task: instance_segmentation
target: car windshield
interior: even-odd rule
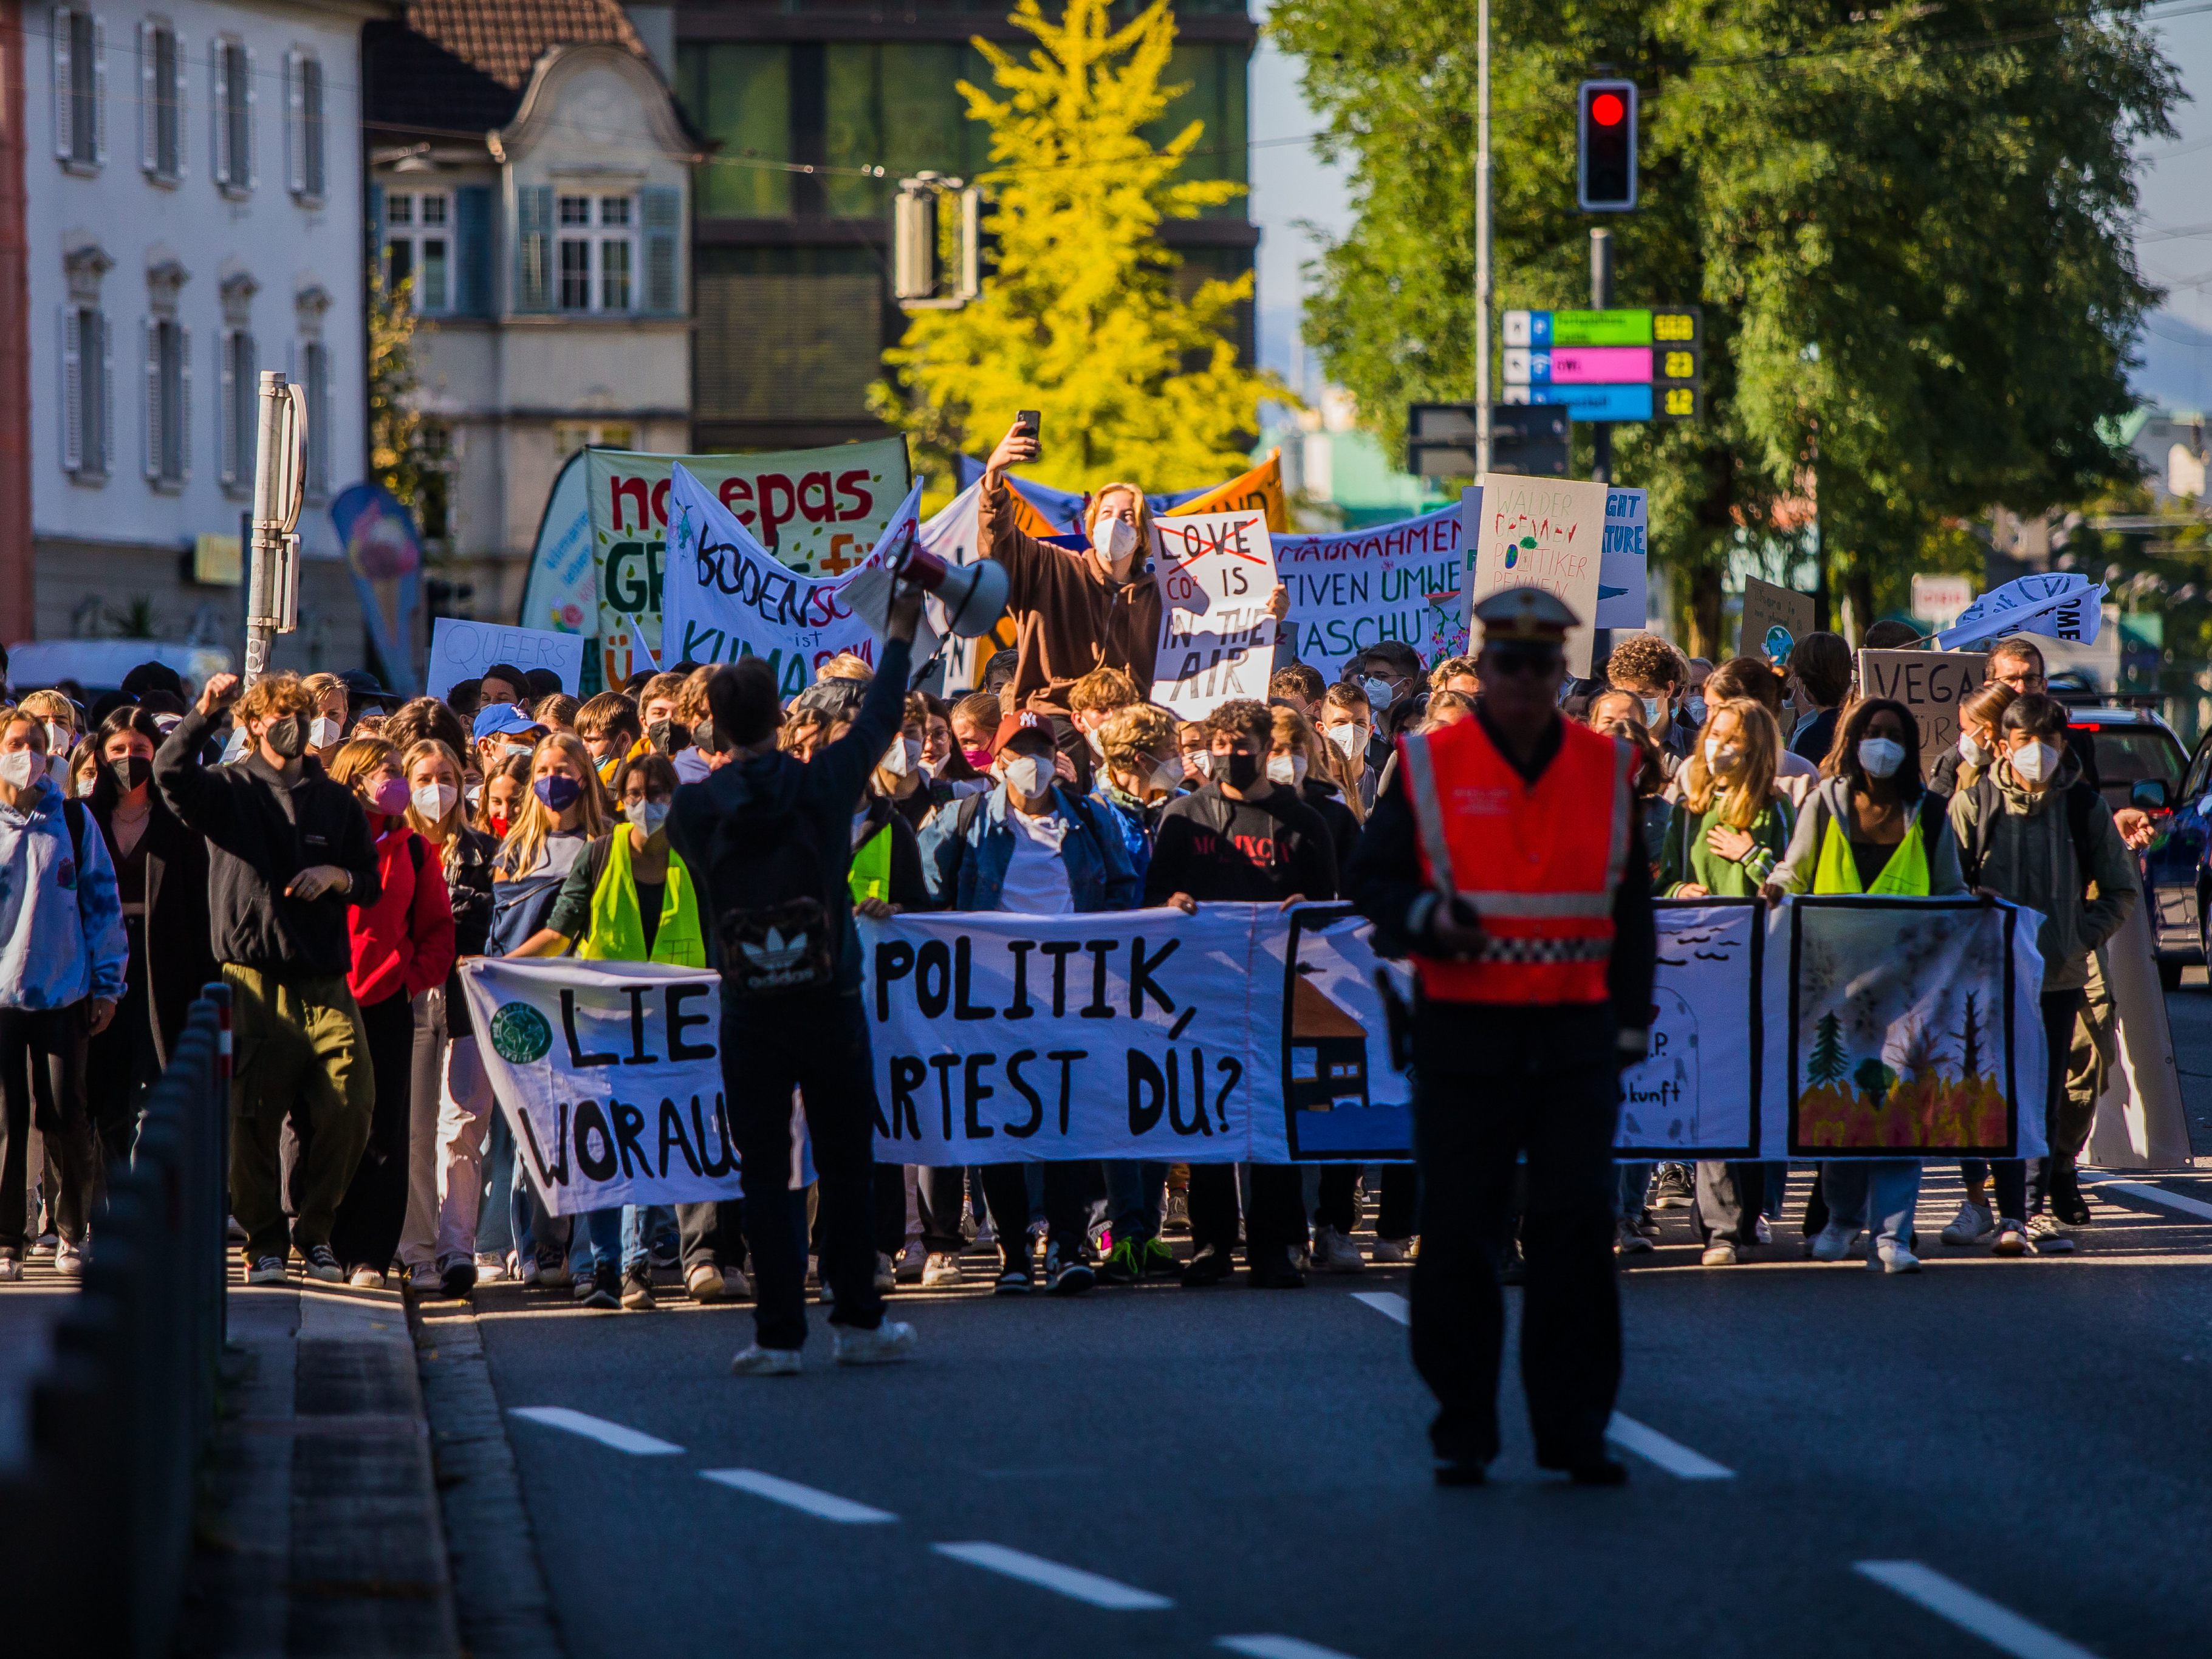
[[[2075,728],[2091,737],[2101,793],[2115,809],[2128,805],[2132,785],[2143,780],[2157,780],[2166,786],[2170,801],[2177,799],[2186,758],[2177,740],[2159,726],[2082,726]]]

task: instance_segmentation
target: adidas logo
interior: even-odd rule
[[[807,936],[803,932],[787,942],[776,928],[770,927],[763,944],[741,943],[740,950],[752,967],[763,972],[773,975],[790,969],[803,957],[808,948]]]

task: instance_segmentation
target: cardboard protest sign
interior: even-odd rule
[[[1778,908],[1771,947],[1790,968],[1782,1040],[1788,1044],[1789,1156],[2036,1157],[2046,1152],[2043,1110],[2045,1064],[2039,1008],[2043,969],[2033,915],[2024,927],[2017,907],[1974,898],[1796,897]]]
[[[1648,622],[1648,494],[1644,489],[1609,489],[1607,499],[1595,626],[1606,629],[1644,629]]]
[[[863,994],[878,1085],[878,1155],[886,1161],[941,1166],[1025,1159],[1138,1158],[1188,1162],[1284,1161],[1280,1034],[1283,977],[1261,969],[1255,922],[1288,927],[1276,906],[1207,904],[1194,917],[1164,909],[1052,918],[991,913],[902,915],[886,922],[859,921],[866,971]]]
[[[443,700],[456,683],[480,677],[489,665],[502,663],[522,670],[547,669],[560,674],[562,691],[572,696],[580,695],[585,641],[581,635],[529,628],[507,627],[441,617],[434,623],[425,690],[428,696]]]
[[[1778,666],[1784,665],[1796,641],[1816,629],[1816,608],[1814,596],[1754,578],[1747,578],[1742,602],[1738,655],[1761,657]]]
[[[691,1202],[738,1195],[739,1167],[722,1093],[719,978],[714,972],[648,963],[478,957],[464,963],[459,969],[483,1065],[531,1180],[550,1212],[565,1216],[617,1205]]]
[[[1861,650],[1859,656],[1859,693],[1864,698],[1888,698],[1904,704],[1915,715],[1923,772],[1946,749],[1957,743],[1960,731],[1959,704],[1985,683],[1988,656],[1981,653],[1902,649],[1899,650]]]
[[[1272,537],[1279,578],[1288,590],[1299,659],[1316,667],[1328,682],[1340,678],[1346,660],[1382,640],[1404,641],[1431,659],[1458,654],[1466,649],[1466,625],[1461,609],[1462,581],[1462,514],[1444,510],[1361,530],[1330,534]]]
[[[1264,514],[1249,511],[1153,520],[1156,573],[1162,596],[1161,629],[1155,653],[1152,700],[1184,720],[1200,720],[1225,701],[1266,698],[1277,624],[1265,609],[1277,581],[1276,564]]]
[[[903,439],[775,453],[678,456],[592,448],[584,457],[598,611],[593,628],[600,641],[605,683],[616,685],[661,658],[664,562],[673,465],[680,463],[776,562],[809,578],[833,580],[854,569],[880,538],[911,483]]]
[[[1614,1145],[1622,1156],[1753,1158],[1778,1153],[1775,1115],[1763,1110],[1768,1100],[1769,1046],[1761,1017],[1767,925],[1763,909],[1755,902],[1656,901],[1659,966],[1654,987],[1647,1059],[1620,1073],[1621,1109]]]
[[[1565,602],[1582,623],[1567,635],[1568,668],[1577,677],[1590,674],[1595,620],[1598,610],[1607,487],[1601,483],[1492,473],[1484,481],[1475,565],[1469,596],[1471,607],[1505,587],[1540,586]]]
[[[780,695],[788,698],[811,684],[820,665],[848,650],[873,663],[878,652],[874,629],[851,605],[850,586],[862,571],[874,568],[902,545],[901,538],[919,533],[915,516],[920,486],[911,489],[876,546],[840,577],[814,580],[778,562],[687,468],[676,466],[672,480],[663,641],[671,661],[730,662],[751,654],[766,659],[775,672]],[[925,626],[915,642],[917,659],[934,644]]]

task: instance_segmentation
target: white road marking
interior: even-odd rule
[[[1163,1609],[1174,1606],[1170,1599],[1102,1577],[990,1542],[933,1543],[931,1547],[936,1553],[1048,1589],[1099,1607],[1113,1610]]]
[[[2034,1624],[1919,1562],[1909,1560],[1858,1561],[1855,1570],[2017,1659],[2096,1659],[2088,1650]]]
[[[888,1523],[899,1519],[894,1514],[757,1470],[738,1468],[702,1470],[703,1479],[801,1510],[822,1519],[843,1523]]]
[[[2108,1180],[2095,1183],[2096,1190],[2126,1194],[2203,1218],[2212,1218],[2212,1205],[2194,1198],[2174,1193],[2149,1183]]]
[[[1689,1480],[1733,1479],[1735,1472],[1634,1419],[1616,1412],[1607,1426],[1607,1438],[1680,1478]],[[1393,1291],[1351,1292],[1352,1297],[1403,1326],[1410,1322],[1410,1305],[1404,1295]]]
[[[1221,1637],[1216,1640],[1215,1646],[1255,1659],[1352,1659],[1348,1655],[1294,1638],[1265,1634]]]
[[[1402,1325],[1410,1324],[1410,1305],[1405,1295],[1394,1291],[1352,1292],[1352,1299],[1364,1304]]]
[[[684,1448],[613,1422],[564,1407],[537,1407],[513,1408],[511,1414],[589,1438],[618,1451],[641,1455],[672,1455],[682,1454]]]
[[[1735,1472],[1644,1425],[1616,1411],[1607,1425],[1607,1437],[1619,1445],[1684,1480],[1712,1480],[1734,1478]]]

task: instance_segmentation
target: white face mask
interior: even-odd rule
[[[182,716],[169,714],[158,714],[154,717],[155,724],[165,738],[178,725],[181,723]]]
[[[1348,760],[1360,758],[1370,740],[1369,729],[1358,724],[1343,724],[1328,729],[1323,734]]]
[[[1885,779],[1895,774],[1902,763],[1905,751],[1901,744],[1887,738],[1870,738],[1861,740],[1857,747],[1857,757],[1863,769],[1869,778]]]
[[[310,746],[319,749],[328,747],[337,743],[343,735],[342,723],[337,719],[324,715],[317,715],[309,723],[308,740]]]
[[[1211,776],[1212,757],[1209,750],[1199,750],[1186,756],[1188,775],[1198,778],[1207,778]]]
[[[441,784],[426,784],[414,787],[410,793],[410,800],[416,812],[428,822],[441,821],[455,803],[456,793],[453,787]]]
[[[1102,761],[1105,759],[1106,754],[1099,731],[1094,728],[1085,728],[1085,738],[1095,758]]]
[[[1154,766],[1146,787],[1148,792],[1157,792],[1163,794],[1171,793],[1182,784],[1187,772],[1180,756],[1172,758],[1161,760]]]
[[[1054,780],[1054,768],[1052,760],[1042,756],[1022,755],[1006,763],[1002,769],[1002,776],[1012,796],[1021,799],[1030,799],[1043,794]]]
[[[1309,763],[1304,755],[1272,756],[1267,764],[1267,775],[1271,781],[1279,785],[1295,787],[1302,785],[1307,774]]]
[[[641,800],[626,802],[623,807],[624,817],[632,824],[640,828],[649,836],[658,832],[665,822],[670,813],[670,803],[664,801]]]
[[[534,752],[530,745],[520,744],[509,744],[502,746],[501,755],[503,759],[510,759],[519,757],[529,757]]]
[[[911,775],[920,767],[921,745],[918,739],[902,738],[892,743],[879,763],[880,769],[890,776],[902,778]]]
[[[465,792],[465,796],[467,805],[473,811],[481,802],[483,793],[482,785],[468,785]]]
[[[52,754],[65,754],[72,745],[70,730],[52,721],[44,722],[48,742],[48,753]]]
[[[46,757],[31,750],[22,750],[0,754],[0,781],[20,791],[29,787],[43,777],[46,769]]]
[[[1094,521],[1091,530],[1092,544],[1099,557],[1109,565],[1128,557],[1136,550],[1137,537],[1133,527],[1121,519],[1102,514]]]
[[[1743,751],[1741,745],[1734,744],[1724,744],[1717,738],[1706,738],[1704,746],[1704,754],[1707,768],[1715,776],[1727,776],[1735,772],[1741,764]]]
[[[1963,761],[1969,764],[1979,766],[1987,764],[1991,757],[1989,750],[1971,733],[1962,732],[1957,744],[1958,750]]]
[[[2045,742],[2039,741],[2030,745],[2012,750],[2008,757],[2012,767],[2023,779],[2031,783],[2040,783],[2054,776],[2060,764],[2061,752],[2057,748]]]
[[[1639,697],[1644,714],[1644,720],[1647,731],[1656,730],[1666,705],[1663,699],[1653,697]]]
[[[1395,690],[1388,681],[1369,677],[1362,681],[1362,688],[1367,697],[1371,708],[1379,713],[1388,709],[1395,698]]]

